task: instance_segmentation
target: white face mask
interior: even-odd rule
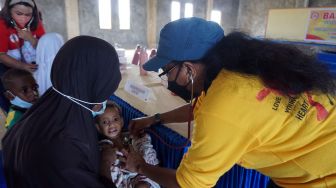
[[[26,109],[30,108],[32,105],[32,103],[27,102],[23,100],[19,97],[14,95],[12,92],[8,91],[6,91],[10,94],[15,98],[12,100],[10,100],[10,103],[13,105]]]
[[[67,95],[57,90],[56,88],[52,87],[52,89],[61,95],[69,99],[73,102],[74,102],[79,105],[88,110],[91,111],[93,117],[95,117],[95,116],[103,114],[105,112],[107,100],[104,101],[99,103],[93,103],[84,101]],[[82,103],[93,105],[96,105],[101,104],[102,106],[102,108],[98,111],[94,111],[91,109],[81,104]]]

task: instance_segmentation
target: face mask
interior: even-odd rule
[[[14,17],[13,15],[13,20],[11,21],[14,26],[19,26],[17,27],[22,28],[29,27],[31,23],[33,20],[32,16],[31,18],[23,16],[19,16],[15,15]]]
[[[95,111],[91,110],[92,114],[93,117],[97,117],[95,116],[100,115],[104,113],[106,109],[107,100],[106,100],[102,103],[100,104],[102,104],[102,108],[98,111]]]
[[[10,103],[13,105],[26,109],[30,108],[32,105],[32,104],[21,99],[20,97],[16,96],[9,91],[6,91],[11,94],[14,98],[13,100],[10,100]]]
[[[185,86],[181,86],[176,83],[176,81],[168,81],[168,90],[172,91],[174,93],[183,99],[188,102],[191,100],[191,92],[185,88],[189,85],[189,83]]]
[[[52,87],[52,89],[61,95],[69,99],[73,102],[77,104],[90,111],[91,111],[93,117],[95,117],[95,116],[103,114],[105,112],[107,100],[103,101],[105,102],[96,103],[92,103],[84,101],[81,100],[64,94],[56,89],[57,88]],[[93,105],[96,105],[101,104],[102,106],[102,108],[98,111],[94,111],[91,109],[81,104],[82,103]]]

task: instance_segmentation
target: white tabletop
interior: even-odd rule
[[[134,65],[128,64],[127,66],[122,68],[122,79],[116,92],[115,91],[115,95],[127,102],[135,108],[148,115],[152,115],[156,113],[162,113],[176,108],[187,103],[184,100],[177,96],[173,94],[161,83],[161,79],[157,75],[159,74],[155,72],[150,72],[145,76],[140,76],[139,67]],[[124,89],[125,85],[128,80],[147,87],[151,90],[152,94],[149,100],[146,102],[128,93]],[[188,130],[187,123],[174,123],[166,125],[168,127],[179,133],[179,134],[187,138]]]

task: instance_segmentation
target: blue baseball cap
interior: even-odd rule
[[[158,48],[156,56],[151,59],[144,64],[143,68],[148,71],[158,71],[158,69],[166,65],[172,61],[187,61],[198,60],[202,58],[216,43],[224,37],[224,31],[221,26],[216,23],[212,21],[207,21],[200,18],[193,17],[191,18],[182,18],[175,21],[169,23],[164,26],[160,33],[160,36]]]

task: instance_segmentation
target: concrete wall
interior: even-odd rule
[[[296,0],[240,0],[237,27],[238,29],[248,33],[254,36],[264,36],[265,32],[266,23],[268,12],[269,9],[280,8],[294,8],[298,7],[298,1]]]
[[[147,40],[147,26],[146,19],[147,13],[146,6],[147,0],[131,0],[131,30],[119,30],[118,9],[118,0],[112,0],[112,30],[103,30],[99,29],[98,20],[98,0],[79,0],[79,13],[80,33],[86,35],[90,35],[99,37],[112,43],[117,43],[126,48],[134,48],[137,43],[148,47]],[[223,0],[214,2],[214,9],[222,10],[222,25],[226,31],[230,31],[235,28],[237,20],[239,1],[235,0]],[[158,0],[157,2],[156,37],[157,43],[159,39],[159,34],[164,25],[170,22],[171,8],[171,1],[163,0]],[[209,0],[180,0],[181,4],[181,17],[184,17],[184,7],[185,3],[190,2],[194,4],[194,16],[204,18],[206,18],[207,2]]]
[[[43,21],[46,32],[55,32],[60,33],[66,40],[67,38],[66,21],[64,0],[35,0],[36,4],[37,2],[37,7],[41,10],[42,14]]]
[[[82,35],[89,35],[98,37],[104,39],[112,44],[117,43],[122,47],[127,48],[134,48],[138,44],[148,46],[147,41],[147,19],[146,0],[131,0],[131,30],[119,30],[118,5],[118,0],[111,0],[112,6],[112,30],[103,30],[99,28],[98,5],[98,0],[78,0],[79,32]],[[68,38],[66,21],[65,0],[36,0],[43,14],[44,24],[47,32],[57,32],[62,34],[66,39]],[[222,25],[226,33],[231,31],[236,28],[239,2],[238,0],[215,0],[213,4],[213,8],[222,11]],[[171,1],[165,0],[157,0],[156,39],[157,43],[159,39],[159,34],[164,25],[170,22],[171,8]],[[184,17],[184,4],[190,2],[194,4],[194,16],[204,18],[206,18],[208,0],[180,0],[181,4],[181,17]],[[68,18],[67,21],[71,22],[72,18]]]
[[[169,22],[171,21],[171,1],[165,0],[158,0],[157,3],[157,27],[158,35],[156,36],[159,36],[159,32],[163,27],[165,25]],[[180,0],[181,6],[180,18],[184,17],[184,7],[185,3],[193,3],[194,9],[194,16],[196,17],[205,18],[206,16],[206,12],[207,0]]]
[[[146,7],[147,0],[131,0],[131,30],[119,30],[118,5],[118,0],[111,0],[112,4],[112,30],[102,30],[99,28],[98,7],[98,0],[72,0],[78,2],[78,12],[79,18],[78,25],[78,33],[82,35],[89,35],[98,37],[108,41],[112,44],[118,43],[125,48],[134,48],[138,43],[147,47],[147,5]],[[268,11],[269,9],[278,8],[300,8],[305,7],[305,0],[213,0],[213,8],[222,11],[222,25],[226,34],[235,29],[243,30],[254,36],[264,36]],[[36,0],[38,6],[42,12],[44,25],[47,32],[57,32],[63,35],[66,40],[69,36],[68,35],[69,24],[72,24],[73,18],[66,18],[65,2],[70,0]],[[156,23],[156,41],[158,42],[160,31],[164,25],[170,22],[171,6],[171,0],[157,0]],[[179,0],[181,3],[181,18],[184,14],[184,4],[190,2],[194,4],[194,16],[204,18],[206,18],[207,12],[208,0]],[[307,6],[310,7],[317,7],[336,6],[336,0],[309,0]],[[0,0],[0,3],[5,1]]]
[[[157,43],[159,40],[159,35],[160,31],[164,26],[165,25],[171,21],[171,1],[163,0],[158,0],[157,5]],[[180,0],[181,6],[181,11],[180,16],[181,18],[184,17],[184,7],[185,3],[189,3],[189,2],[193,3],[194,9],[194,16],[196,17],[205,18],[206,16],[206,10],[207,0],[193,0],[195,1],[187,0]]]
[[[236,28],[239,4],[239,0],[214,0],[213,5],[213,9],[220,10],[222,13],[222,22],[221,24],[225,31],[227,33],[231,31]],[[158,0],[157,4],[157,42],[159,39],[159,32],[163,27],[166,23],[170,22],[171,14],[171,1],[163,0]],[[194,9],[194,16],[206,19],[207,9],[207,4],[208,0],[179,0],[181,4],[181,11],[180,18],[184,17],[184,7],[185,3],[193,3]]]
[[[136,44],[147,45],[147,37],[146,32],[147,28],[146,17],[146,0],[131,0],[131,30],[119,30],[118,4],[118,0],[112,0],[112,29],[104,30],[100,29],[99,27],[98,4],[98,0],[79,0],[79,13],[80,35],[89,35],[98,37],[104,39],[112,44],[117,43],[124,48],[135,48]]]
[[[309,3],[309,7],[328,7],[332,6],[335,7],[336,5],[336,0],[310,0]]]
[[[215,0],[213,3],[213,9],[220,10],[222,13],[222,19],[221,25],[223,26],[225,33],[228,33],[236,29],[237,21],[239,6],[239,1],[237,0],[225,0],[217,1]]]
[[[240,0],[238,18],[237,24],[237,28],[250,34],[254,36],[264,36],[265,33],[266,23],[268,12],[269,9],[282,8],[305,8],[305,0]],[[307,7],[319,7],[332,6],[336,6],[336,0],[310,0]]]

